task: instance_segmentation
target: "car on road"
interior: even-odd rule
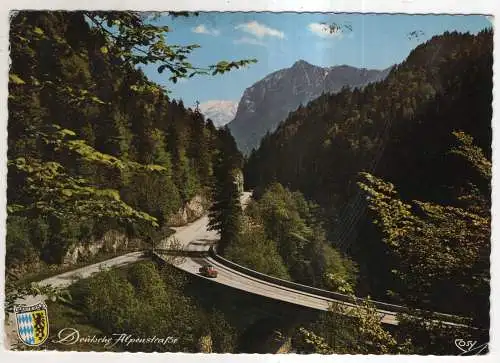
[[[199,268],[199,273],[204,276],[212,278],[216,278],[218,274],[218,273],[212,265],[208,264],[205,265]]]

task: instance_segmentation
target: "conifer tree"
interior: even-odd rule
[[[237,239],[240,231],[241,215],[242,215],[240,199],[240,193],[236,178],[241,166],[241,155],[237,149],[235,142],[227,127],[218,131],[218,140],[219,146],[214,165],[214,175],[215,179],[214,186],[212,191],[213,203],[209,213],[209,229],[220,232],[220,240],[218,248],[219,252],[223,253],[228,244]]]

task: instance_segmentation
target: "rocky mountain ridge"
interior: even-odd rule
[[[299,60],[289,68],[282,69],[272,73],[245,90],[239,103],[235,117],[228,125],[241,151],[247,155],[254,148],[258,148],[261,139],[268,132],[273,132],[288,113],[318,97],[323,93],[334,93],[339,91],[344,87],[362,87],[369,83],[375,82],[385,79],[392,67],[382,70],[374,70],[343,65],[330,67],[321,67],[313,65],[303,60]]]

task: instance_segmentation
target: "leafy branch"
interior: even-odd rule
[[[175,83],[178,79],[190,78],[196,75],[213,75],[222,74],[234,69],[238,69],[252,63],[256,63],[256,59],[247,59],[235,61],[222,61],[206,67],[195,66],[188,61],[188,56],[196,49],[201,47],[197,44],[181,45],[172,45],[167,43],[165,34],[171,31],[170,26],[158,26],[151,24],[137,12],[96,12],[88,11],[83,14],[98,32],[102,34],[107,43],[100,48],[103,53],[111,52],[133,66],[140,64],[158,64],[157,72],[162,73],[167,69],[171,74],[170,80]]]
[[[119,192],[113,189],[104,189],[98,188],[83,177],[77,177],[70,175],[62,164],[56,161],[43,161],[39,158],[27,157],[18,157],[8,161],[8,166],[23,176],[26,182],[24,189],[29,196],[30,204],[9,204],[8,209],[9,214],[34,214],[39,213],[53,215],[60,218],[75,218],[86,219],[96,217],[110,217],[129,222],[146,222],[158,227],[157,219],[146,213],[136,210],[121,200]],[[75,153],[81,160],[121,170],[141,170],[151,172],[159,172],[166,171],[164,167],[157,165],[144,165],[136,162],[124,161],[111,155],[99,152],[82,140],[73,138],[77,135],[71,130],[62,128],[58,125],[53,124],[42,127],[31,127],[26,136],[52,147],[53,151]]]
[[[8,165],[24,175],[26,182],[25,191],[31,202],[23,204],[8,204],[8,215],[52,215],[62,219],[69,219],[76,218],[82,220],[87,219],[109,217],[128,222],[147,222],[157,227],[158,225],[156,218],[135,209],[122,201],[118,191],[113,189],[101,189],[94,186],[84,178],[70,176],[61,164],[53,161],[43,162],[39,159],[19,157],[13,160],[9,160]]]

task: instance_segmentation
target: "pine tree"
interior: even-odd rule
[[[220,253],[224,253],[225,248],[233,241],[237,240],[240,230],[240,226],[242,213],[240,199],[240,192],[237,182],[237,175],[241,166],[241,155],[237,149],[235,142],[228,129],[226,128],[218,131],[218,141],[220,145],[218,153],[215,158],[214,167],[214,172],[215,182],[212,192],[213,204],[209,212],[209,229],[220,232],[220,240],[218,248]]]

